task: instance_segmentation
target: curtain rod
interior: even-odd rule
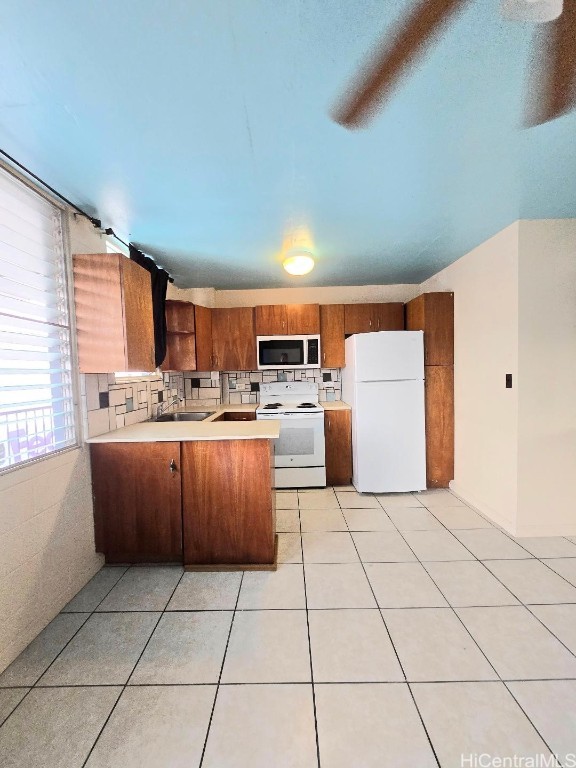
[[[36,181],[72,208],[79,214],[89,220],[94,227],[101,230],[107,235],[113,237],[127,248],[130,248],[130,244],[126,242],[116,234],[112,228],[107,228],[103,229],[101,220],[91,216],[85,211],[50,185],[4,150],[0,148],[0,154],[6,158],[14,165]],[[172,277],[169,282],[173,282]]]

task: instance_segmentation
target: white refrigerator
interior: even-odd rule
[[[353,483],[359,492],[404,492],[426,489],[426,470],[423,331],[383,331],[352,335],[345,341],[345,367],[342,372],[342,399],[352,407]]]

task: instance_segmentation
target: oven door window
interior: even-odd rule
[[[311,467],[324,465],[324,448],[323,419],[281,419],[280,437],[274,441],[275,449],[275,467]]]
[[[300,366],[304,365],[304,341],[301,339],[287,340],[281,340],[259,341],[259,365],[270,366]]]

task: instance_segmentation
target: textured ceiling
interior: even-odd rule
[[[402,0],[112,0],[95,2],[4,0],[0,15],[0,146],[79,204],[90,208],[125,238],[130,237],[171,271],[180,286],[251,287],[419,282],[517,218],[576,216],[576,119],[572,114],[548,125],[525,131],[520,128],[532,29],[504,21],[498,14],[498,0],[472,0],[367,131],[349,132],[329,120],[329,108],[364,55],[396,17],[412,3]],[[306,278],[288,278],[279,265],[279,252],[287,226],[305,224],[311,229],[318,261],[316,269]]]

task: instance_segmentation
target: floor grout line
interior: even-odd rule
[[[240,578],[234,609],[218,609],[168,610],[168,606],[184,575],[183,571],[162,611],[124,611],[120,610],[98,611],[99,607],[127,574],[138,566],[129,566],[91,611],[65,611],[58,615],[88,614],[85,619],[31,686],[23,685],[0,687],[0,691],[30,688],[0,725],[6,722],[33,690],[57,688],[93,688],[115,687],[121,689],[82,766],[86,765],[102,734],[106,728],[141,659],[165,614],[217,612],[233,613],[217,683],[147,683],[130,685],[130,688],[216,686],[205,737],[199,767],[203,764],[220,689],[228,686],[311,685],[318,766],[320,768],[320,751],[315,689],[315,685],[406,685],[438,766],[440,762],[415,698],[412,687],[443,684],[448,685],[462,683],[502,684],[534,730],[552,753],[551,749],[510,688],[511,684],[522,682],[576,682],[576,677],[508,678],[500,675],[458,613],[459,609],[476,608],[525,608],[542,626],[553,637],[575,658],[576,654],[532,611],[530,607],[545,606],[575,605],[576,601],[566,602],[525,603],[485,564],[494,561],[516,562],[538,561],[572,587],[576,586],[520,544],[512,535],[492,523],[490,528],[476,528],[450,529],[423,503],[413,507],[398,507],[397,511],[420,509],[425,510],[437,520],[441,528],[423,529],[419,532],[447,531],[472,556],[472,560],[421,560],[404,535],[413,531],[402,531],[378,498],[379,509],[372,507],[342,507],[334,488],[331,488],[339,507],[334,507],[342,516],[347,529],[334,531],[302,531],[302,510],[312,515],[324,509],[300,509],[300,491],[296,490],[298,506],[297,510],[281,510],[297,512],[299,531],[284,532],[299,535],[302,563],[278,563],[280,567],[287,565],[301,565],[304,587],[304,609],[272,608],[238,608],[244,573]],[[380,607],[365,566],[374,563],[400,564],[405,562],[418,563],[446,602],[446,607],[406,606],[392,610],[451,610],[495,674],[495,680],[466,679],[462,680],[409,680],[383,614],[386,609]],[[222,676],[237,612],[264,611],[306,610],[306,618],[311,682],[222,683]],[[327,611],[378,610],[403,675],[404,681],[339,681],[315,682],[310,629],[310,610]],[[156,613],[160,614],[125,683],[121,684],[109,684],[39,685],[40,681],[90,619],[95,615],[117,614],[118,613]],[[310,609],[307,604],[306,565],[350,565],[350,562],[305,563],[303,542],[305,533],[325,534],[330,533],[343,533],[350,537],[358,558],[354,563],[361,565],[375,602],[375,608],[330,608]],[[518,604],[453,606],[432,575],[426,568],[425,563],[450,563],[481,563],[486,571],[513,597],[518,600]],[[408,561],[363,561],[353,536],[357,533],[387,533],[399,534],[416,559]],[[454,531],[498,530],[527,553],[526,557],[515,558],[497,557],[480,559],[459,539]],[[351,530],[345,513],[360,511],[383,511],[393,527],[392,531]],[[546,558],[551,560],[570,559],[570,555]],[[463,503],[453,509],[472,509]],[[340,492],[358,493],[352,490]]]
[[[440,768],[441,765],[433,743],[421,713],[407,679],[406,673],[399,654],[383,615],[378,603],[375,593],[369,578],[353,537],[349,530],[350,538],[355,548],[366,579],[373,596],[375,604],[392,647],[395,654],[406,685],[423,728],[426,737],[437,764]],[[345,520],[343,512],[342,513]]]
[[[164,608],[161,612],[144,646],[127,678],[125,683],[121,686],[121,690],[116,700],[98,733],[85,759],[82,764],[82,768],[85,767],[102,734],[110,720],[122,696],[126,690],[133,673],[144,654],[165,612],[168,605],[180,583],[184,575],[185,571],[182,569],[180,576],[170,594],[167,600]],[[117,585],[131,569],[129,567],[117,583]],[[93,615],[97,611],[93,611]]]
[[[316,698],[315,684],[314,677],[311,642],[309,612],[307,594],[306,576],[304,558],[302,531],[302,523],[300,505],[300,498],[298,494],[298,515],[300,531],[300,541],[302,561],[302,571],[303,579],[307,629],[311,682],[311,686],[313,710],[318,768],[321,768],[319,737],[317,717]]]
[[[200,760],[198,766],[200,768],[204,762],[205,754],[211,729],[214,713],[216,707],[220,686],[230,640],[232,632],[242,585],[245,572],[242,572],[239,584],[234,608],[231,620],[226,644],[221,664],[213,702],[207,727]]]

